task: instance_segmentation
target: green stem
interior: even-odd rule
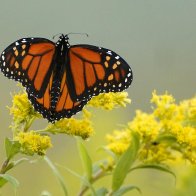
[[[26,124],[24,128],[24,132],[27,132],[28,130],[29,129],[36,118],[34,115]]]
[[[92,184],[96,181],[102,177],[107,176],[105,175],[109,175],[110,174],[105,172],[108,170],[99,170],[92,178],[90,183],[92,183]],[[88,186],[83,186],[81,190],[78,194],[78,196],[83,196],[85,193],[89,188]]]
[[[0,170],[0,174],[4,174],[6,172],[7,168],[8,165],[10,160],[8,159],[6,159],[3,163]]]

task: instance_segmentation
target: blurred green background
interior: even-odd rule
[[[106,143],[105,138],[105,134],[111,132],[114,128],[119,128],[119,124],[126,124],[133,116],[136,109],[139,108],[145,111],[151,111],[149,102],[152,90],[156,89],[159,94],[168,91],[173,94],[177,101],[192,97],[195,93],[196,53],[196,0],[125,0],[121,1],[117,0],[101,0],[97,1],[87,0],[80,1],[72,0],[40,0],[29,1],[21,0],[14,1],[6,0],[0,0],[0,51],[2,51],[12,42],[23,37],[43,37],[51,39],[53,35],[57,33],[84,32],[90,34],[89,38],[78,35],[70,35],[70,44],[77,44],[82,43],[100,46],[111,49],[119,54],[131,65],[134,75],[133,85],[128,89],[132,104],[126,108],[117,109],[110,112],[93,109],[93,118],[95,130],[95,134],[86,143],[94,162],[105,155],[96,151],[98,147]],[[43,190],[47,190],[55,196],[61,196],[63,193],[57,181],[45,162],[41,160],[34,164],[23,163],[11,172],[20,182],[20,186],[18,192],[19,196],[27,195],[32,196],[40,195]],[[150,170],[145,170],[132,173],[125,183],[131,183],[140,187],[144,196],[159,196],[172,195],[175,188],[175,183],[173,178],[167,174],[162,173]],[[54,147],[48,153],[49,158],[53,161],[71,168],[76,171],[81,173],[82,168],[77,151],[75,141],[72,137],[59,135],[52,137]],[[5,156],[3,145],[4,138],[11,135],[9,128],[11,118],[6,106],[11,105],[12,99],[10,93],[19,91],[15,82],[9,80],[0,73],[0,128],[1,132],[0,137],[0,163],[4,160]],[[61,170],[68,188],[70,195],[75,195],[79,187],[79,181],[65,171]],[[7,184],[1,191],[2,196],[13,196],[14,192],[11,185]],[[46,126],[46,120],[39,120],[34,127],[39,128]],[[106,178],[105,183],[109,184],[110,180]],[[133,196],[140,194],[133,192]],[[183,168],[185,174],[187,168]]]

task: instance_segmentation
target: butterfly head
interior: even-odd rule
[[[56,42],[56,46],[62,47],[62,45],[65,46],[67,46],[69,49],[70,45],[68,41],[69,39],[68,35],[63,34],[62,33],[59,37],[58,41]]]
[[[69,39],[68,35],[61,34],[59,37],[60,40],[68,41]]]

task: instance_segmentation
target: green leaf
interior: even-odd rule
[[[4,168],[2,169],[2,173],[6,173],[6,172],[14,167],[14,163],[12,162],[8,163],[8,165]]]
[[[10,139],[6,138],[5,141],[5,145],[6,155],[9,160],[14,157],[14,155],[18,153],[20,150],[21,145],[20,144],[18,141],[11,141]]]
[[[141,190],[136,186],[128,185],[130,186],[126,186],[122,187],[111,195],[114,196],[119,196],[123,195],[128,192],[133,190],[137,190],[141,195]]]
[[[80,140],[80,139],[77,140],[78,148],[79,152],[81,160],[82,160],[83,167],[87,176],[88,180],[91,181],[92,177],[92,172],[93,170],[92,165],[92,161],[84,145]]]
[[[1,177],[0,178],[0,188],[4,186],[8,181],[5,179]]]
[[[132,132],[132,136],[131,143],[127,150],[122,154],[118,161],[115,169],[114,169],[112,181],[112,190],[115,191],[119,189],[123,183],[125,178],[128,173],[129,169],[136,159],[137,153],[138,153],[139,145],[139,137],[136,133]]]
[[[130,169],[129,172],[130,172],[137,169],[154,169],[165,172],[171,174],[176,180],[176,176],[174,172],[173,172],[168,168],[164,166],[156,164],[143,164],[139,165]]]
[[[105,188],[104,187],[97,190],[96,191],[96,196],[106,196],[109,191]]]
[[[57,178],[63,190],[65,196],[68,196],[68,193],[64,182],[63,178],[60,174],[56,167],[54,165],[50,160],[49,158],[45,156],[44,159],[49,166],[50,167]]]
[[[7,182],[10,182],[13,186],[15,189],[19,186],[19,183],[17,179],[12,176],[8,174],[0,174],[0,178],[2,178],[6,181],[3,185]]]

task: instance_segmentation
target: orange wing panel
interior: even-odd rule
[[[36,73],[37,69],[39,65],[40,57],[39,56],[34,58],[33,59],[30,65],[28,66],[30,66],[28,70],[28,75],[30,79],[30,80],[34,80],[33,79]]]
[[[100,64],[95,64],[95,66],[94,64],[95,68],[98,79],[102,80],[103,78],[104,80],[105,75],[105,71],[102,65]]]
[[[48,70],[50,67],[52,60],[54,52],[55,51],[52,51],[47,53],[43,56],[42,56],[38,69],[37,73],[35,77],[34,85],[37,90],[40,90],[41,87],[46,74],[47,74]]]
[[[15,61],[16,60],[14,56],[12,56],[10,62],[10,64],[12,67]]]
[[[89,87],[94,85],[96,81],[95,73],[93,67],[93,65],[91,63],[85,62],[85,71],[86,75],[85,75],[88,88]]]
[[[72,100],[71,99],[70,95],[68,94],[65,104],[64,109],[69,110],[67,109],[72,109],[74,104]]]
[[[25,71],[27,69],[33,57],[33,56],[28,55],[26,56],[25,56],[22,62],[22,67]]]
[[[83,58],[85,60],[90,61],[94,63],[100,63],[101,61],[101,59],[100,54],[91,50],[83,48],[78,48],[80,47],[74,48],[75,47],[71,48],[71,52],[72,51],[76,54]]]
[[[45,53],[51,50],[54,50],[54,45],[50,43],[39,43],[35,44],[32,44],[30,47],[28,53],[29,51],[29,54],[35,55],[39,55],[43,53]]]
[[[70,60],[71,58],[70,62],[71,70],[73,76],[75,87],[76,92],[78,95],[82,93],[83,92],[85,88],[84,77],[84,68],[82,60],[75,55],[71,52],[70,55]]]
[[[67,86],[66,84],[63,89],[62,93],[56,106],[56,111],[58,112],[62,110],[63,110],[65,103],[67,99],[68,92],[67,87]]]
[[[118,72],[117,69],[114,73],[115,77],[115,80],[118,82],[120,78],[119,70]]]
[[[50,93],[52,85],[51,84],[53,80],[53,73],[50,78],[50,82],[48,84],[45,92],[42,98],[37,98],[36,101],[44,107],[44,108],[49,110],[50,109],[51,97]]]

